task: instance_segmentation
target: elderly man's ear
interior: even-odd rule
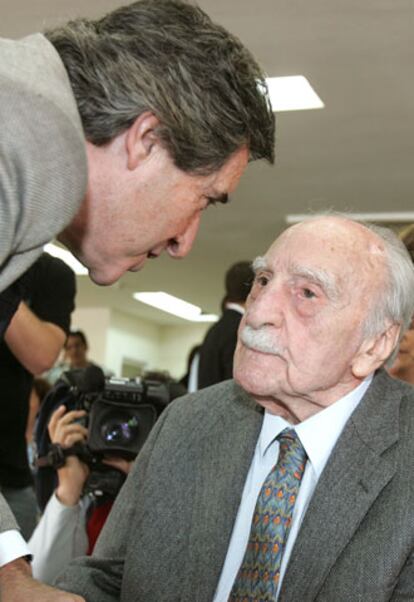
[[[351,367],[353,375],[357,378],[363,379],[378,368],[382,366],[397,345],[401,328],[400,324],[392,324],[383,332],[370,338],[365,339],[362,343],[352,362]]]

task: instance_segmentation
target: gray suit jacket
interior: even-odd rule
[[[65,589],[84,595],[89,602],[211,602],[219,579],[246,477],[262,422],[262,413],[254,403],[232,380],[175,401],[157,423],[119,497],[103,530],[93,557],[74,561],[57,583]],[[411,387],[392,379],[380,370],[359,406],[349,420],[320,478],[296,541],[279,597],[282,602],[370,602],[414,600],[414,573],[411,566],[414,541],[414,481],[412,474],[414,455],[414,393]]]
[[[40,33],[18,41],[0,39],[0,289],[0,293],[25,272],[41,253],[44,244],[48,242],[65,227],[77,211],[85,193],[87,181],[87,167],[84,136],[75,101],[65,69],[53,46]],[[14,519],[0,494],[0,532],[17,527]]]

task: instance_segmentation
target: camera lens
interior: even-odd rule
[[[102,425],[101,430],[101,434],[105,442],[109,444],[123,444],[128,443],[134,440],[138,434],[139,424],[138,416],[134,415],[135,416],[128,416],[128,418],[114,417],[110,420]]]

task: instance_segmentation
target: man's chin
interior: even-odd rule
[[[236,354],[234,364],[234,380],[246,391],[254,397],[272,397],[276,394],[280,378],[283,379],[286,368],[286,362],[279,356],[274,355],[245,348],[245,353]]]
[[[267,396],[270,394],[269,389],[264,381],[260,376],[249,373],[244,372],[239,372],[235,369],[234,376],[234,380],[248,393],[252,396],[256,398],[257,397]]]
[[[96,273],[90,270],[89,272],[89,276],[93,283],[100,286],[109,286],[115,283],[118,279],[119,278],[111,278],[104,276],[103,277],[101,273],[96,274]]]
[[[109,271],[90,268],[89,271],[89,276],[92,281],[96,284],[100,286],[109,286],[113,284],[119,280],[121,276],[125,273],[126,270],[120,271]]]
[[[135,264],[122,266],[111,266],[109,265],[102,268],[98,267],[89,267],[89,278],[96,284],[102,286],[108,286],[113,284],[119,280],[126,272],[139,272],[144,266],[146,259],[146,257]]]

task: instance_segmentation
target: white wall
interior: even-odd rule
[[[89,358],[112,371],[115,375],[120,376],[123,362],[142,364],[146,370],[150,369],[167,370],[174,378],[181,378],[186,371],[188,353],[193,346],[202,342],[206,331],[210,328],[211,324],[192,324],[183,321],[183,326],[161,326],[125,313],[104,308],[77,308],[72,316],[72,328],[84,330],[89,342]]]
[[[192,347],[197,344],[201,343],[204,338],[206,331],[211,327],[211,323],[203,324],[190,324],[189,325],[177,326],[169,326],[161,328],[160,350],[159,359],[160,367],[168,370],[173,377],[180,378],[186,373],[188,355]]]
[[[146,369],[152,369],[158,367],[160,336],[159,327],[153,323],[116,311],[112,311],[110,324],[107,334],[106,357],[106,365],[117,375],[121,375],[122,364],[124,360],[135,361],[143,364]]]

